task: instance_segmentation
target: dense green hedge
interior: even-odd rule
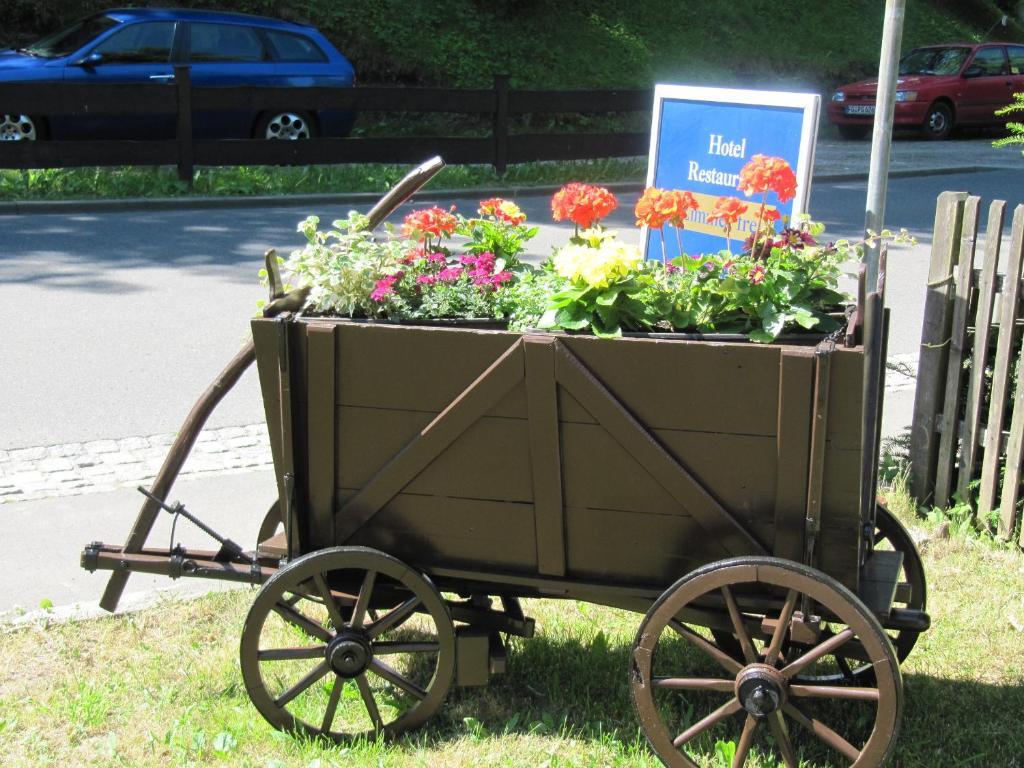
[[[168,4],[244,11],[311,23],[319,27],[354,62],[361,82],[474,86],[490,84],[494,73],[510,73],[515,85],[553,88],[646,86],[655,81],[742,83],[753,86],[826,86],[871,72],[876,66],[884,0],[732,0],[728,3],[668,0],[406,0],[179,0]],[[994,24],[1007,0],[907,0],[905,45],[980,38]],[[46,0],[0,0],[0,43],[21,44],[89,11],[126,5],[116,0]],[[1018,25],[1008,30],[997,29],[998,36],[1024,40],[1024,28]]]

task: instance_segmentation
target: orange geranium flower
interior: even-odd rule
[[[778,209],[769,207],[766,206],[762,214],[763,221],[769,223],[774,223],[780,220],[781,214]]]
[[[719,197],[716,201],[711,215],[706,219],[709,223],[720,221],[725,227],[728,233],[734,227],[740,216],[748,210],[748,206],[735,197]]]
[[[795,196],[797,184],[795,175],[788,163],[783,158],[762,155],[758,154],[753,156],[749,162],[741,169],[738,189],[748,195],[775,192],[781,203],[786,203]]]
[[[482,216],[491,216],[497,219],[513,225],[518,225],[522,223],[526,220],[526,216],[516,204],[510,201],[500,198],[492,198],[487,200],[481,201],[478,211]]]
[[[457,225],[457,219],[451,211],[455,211],[455,205],[448,211],[436,206],[429,208],[416,210],[407,215],[403,221],[402,234],[407,237],[413,237],[420,241],[432,236],[439,238],[443,235],[452,235]]]
[[[664,190],[657,188],[651,187],[644,190],[634,209],[637,226],[647,226],[652,229],[661,229],[667,222],[678,228],[683,228],[689,212],[700,207],[691,193],[678,190]]]
[[[579,183],[571,183],[564,186],[552,197],[551,206],[554,221],[570,220],[579,227],[586,229],[607,215],[617,207],[618,201],[612,193],[605,188]]]

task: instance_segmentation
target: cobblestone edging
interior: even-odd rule
[[[0,450],[0,503],[109,491],[118,488],[149,484],[161,466],[174,439],[174,434],[147,436],[38,447]],[[180,477],[193,477],[272,468],[272,462],[266,424],[212,429],[202,431],[181,472]]]

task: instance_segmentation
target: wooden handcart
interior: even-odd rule
[[[653,751],[668,766],[692,766],[721,739],[736,743],[733,766],[744,766],[753,745],[795,767],[801,754],[843,765],[876,766],[887,760],[897,735],[903,693],[899,666],[928,625],[922,563],[906,530],[875,498],[886,318],[882,307],[884,270],[877,291],[864,292],[844,333],[803,343],[763,345],[663,333],[619,339],[448,326],[414,326],[298,316],[298,299],[277,294],[268,315],[252,322],[253,338],[193,408],[124,546],[90,544],[81,555],[84,568],[114,571],[101,604],[113,611],[131,571],[262,584],[242,632],[240,655],[243,681],[255,707],[276,728],[339,739],[373,733],[397,734],[421,724],[441,707],[451,685],[480,685],[506,668],[505,637],[531,637],[535,623],[522,612],[521,597],[581,600],[642,613],[626,674],[639,720]],[[171,485],[209,412],[254,359],[258,363],[278,489],[253,551],[220,537],[220,551],[145,548],[145,539],[161,507],[189,515],[167,501]],[[412,174],[370,214],[376,224],[441,167],[437,162]]]

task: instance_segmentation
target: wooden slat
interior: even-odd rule
[[[359,162],[404,163],[420,162],[425,155],[441,155],[448,164],[490,163],[493,156],[493,141],[488,138],[411,137],[391,138],[321,138],[292,142],[267,141],[260,139],[230,140],[198,140],[194,142],[195,161],[197,165],[217,166],[247,164],[279,165],[284,164],[325,164]]]
[[[310,323],[307,327],[307,449],[310,546],[316,548],[333,546],[334,540],[335,442],[335,408],[334,397],[335,359],[334,325]]]
[[[174,114],[177,107],[177,97],[173,83],[156,83],[108,84],[98,87],[93,84],[67,83],[0,83],[0,112],[17,112],[29,114],[93,115],[100,114]]]
[[[525,134],[513,135],[508,138],[508,159],[510,163],[531,162],[541,160],[564,160],[585,159],[597,157],[626,157],[646,155],[649,150],[649,133],[643,132],[628,133],[586,134],[575,133],[559,134]]]
[[[0,167],[13,169],[136,165],[172,165],[178,161],[178,142],[174,140],[130,141],[89,141],[64,141],[0,142]]]
[[[1019,304],[1022,268],[1024,264],[1024,204],[1017,206],[1014,212],[1010,251],[1007,255],[1006,273],[1006,289],[1003,294],[996,353],[991,384],[989,415],[977,510],[982,519],[995,508],[1001,465],[999,442],[1005,417],[1005,410],[1001,405],[1007,400],[1009,379],[1013,362],[1015,329],[1014,324],[1020,313]]]
[[[800,561],[803,555],[810,445],[810,424],[813,387],[814,349],[784,349],[781,357],[780,372],[777,445],[777,474],[774,519],[774,539],[773,554],[777,557]]]
[[[553,91],[519,90],[510,92],[509,110],[511,114],[548,113],[593,113],[627,111],[650,111],[653,107],[653,91],[646,90],[600,91]]]
[[[959,416],[961,389],[964,373],[963,369],[964,353],[967,342],[968,308],[973,287],[972,283],[978,223],[979,196],[970,196],[965,203],[956,280],[953,292],[953,310],[946,375],[946,385],[943,399],[935,487],[933,502],[936,506],[946,507],[950,496],[958,435],[955,425]]]
[[[305,109],[323,110],[438,112],[470,114],[492,113],[495,96],[490,89],[458,89],[387,86],[360,86],[353,88],[310,87],[301,89],[301,97],[297,96],[296,88],[274,87],[260,87],[208,86],[194,89],[194,101],[197,110],[247,110],[294,109],[298,97]]]
[[[956,192],[942,192],[937,201],[923,322],[911,437],[910,460],[912,471],[912,493],[921,504],[930,499],[934,488],[935,466],[938,445],[936,428],[937,416],[941,409],[941,397],[948,350],[949,329],[952,317],[951,292],[966,193]]]
[[[1016,361],[1017,377],[1009,439],[1007,444],[998,530],[999,536],[1008,540],[1013,534],[1017,518],[1017,506],[1024,454],[1024,383],[1020,379],[1020,358],[1019,353]],[[1024,261],[1024,231],[1024,218],[1015,215],[1011,240],[1010,261]],[[1020,206],[1015,213],[1019,213],[1024,210],[1024,206]],[[993,401],[997,406],[1004,401]]]
[[[828,426],[829,399],[831,364],[831,353],[815,353],[813,410],[811,418],[810,451],[806,504],[806,516],[807,524],[816,536],[821,522],[824,483],[825,475],[825,461]],[[811,560],[808,564],[813,566],[817,560],[816,553],[809,549],[810,539],[806,544],[806,552],[811,555]]]
[[[339,511],[335,525],[336,544],[345,543],[349,537],[386,504],[471,425],[481,417],[524,378],[524,361],[521,341],[517,341],[481,374],[463,393],[459,395],[415,438],[382,468],[367,485]]]
[[[741,525],[708,492],[702,485],[663,448],[564,344],[559,343],[556,349],[556,378],[597,420],[700,524],[710,536],[717,538],[725,549],[733,555],[766,553],[765,547]]]
[[[962,429],[959,470],[956,489],[962,499],[968,499],[968,487],[973,478],[978,455],[980,425],[985,389],[985,371],[988,360],[996,282],[1006,205],[1005,201],[995,200],[989,207],[983,265],[980,274],[976,279],[978,286],[974,324],[974,340],[966,401],[965,417]]]
[[[530,450],[533,486],[538,571],[543,575],[564,576],[566,568],[566,549],[561,470],[561,464],[554,355],[555,337],[526,335],[524,339],[525,372],[529,418]]]

